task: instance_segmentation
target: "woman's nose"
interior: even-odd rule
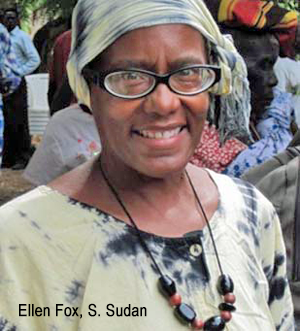
[[[149,94],[146,98],[144,106],[144,110],[148,113],[155,113],[159,115],[164,116],[168,115],[176,111],[179,107],[181,103],[179,95],[171,91],[167,85],[163,84],[159,84],[152,93]]]

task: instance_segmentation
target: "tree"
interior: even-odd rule
[[[288,10],[294,10],[298,12],[298,17],[300,14],[300,4],[299,0],[280,0],[279,2],[278,0],[278,5]]]

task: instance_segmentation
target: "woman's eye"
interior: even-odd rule
[[[142,78],[140,74],[139,73],[129,72],[127,73],[123,73],[122,75],[122,79],[127,80],[137,80]]]
[[[190,76],[194,74],[195,74],[195,70],[193,69],[186,69],[179,72],[179,74],[183,76]]]
[[[179,77],[182,79],[199,79],[200,75],[201,75],[201,71],[197,68],[188,68],[178,72],[177,75]]]

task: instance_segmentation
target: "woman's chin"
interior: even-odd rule
[[[164,178],[183,171],[185,168],[188,162],[189,158],[185,158],[183,159],[177,160],[173,158],[164,158],[162,161],[161,157],[159,160],[156,160],[152,162],[147,163],[144,167],[139,167],[136,169],[139,173],[144,175],[148,177],[157,178]]]

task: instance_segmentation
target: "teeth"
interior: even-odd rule
[[[139,134],[144,137],[152,139],[167,139],[175,136],[178,135],[181,129],[181,127],[178,127],[178,128],[171,130],[159,132],[157,132],[145,130],[138,131]]]

